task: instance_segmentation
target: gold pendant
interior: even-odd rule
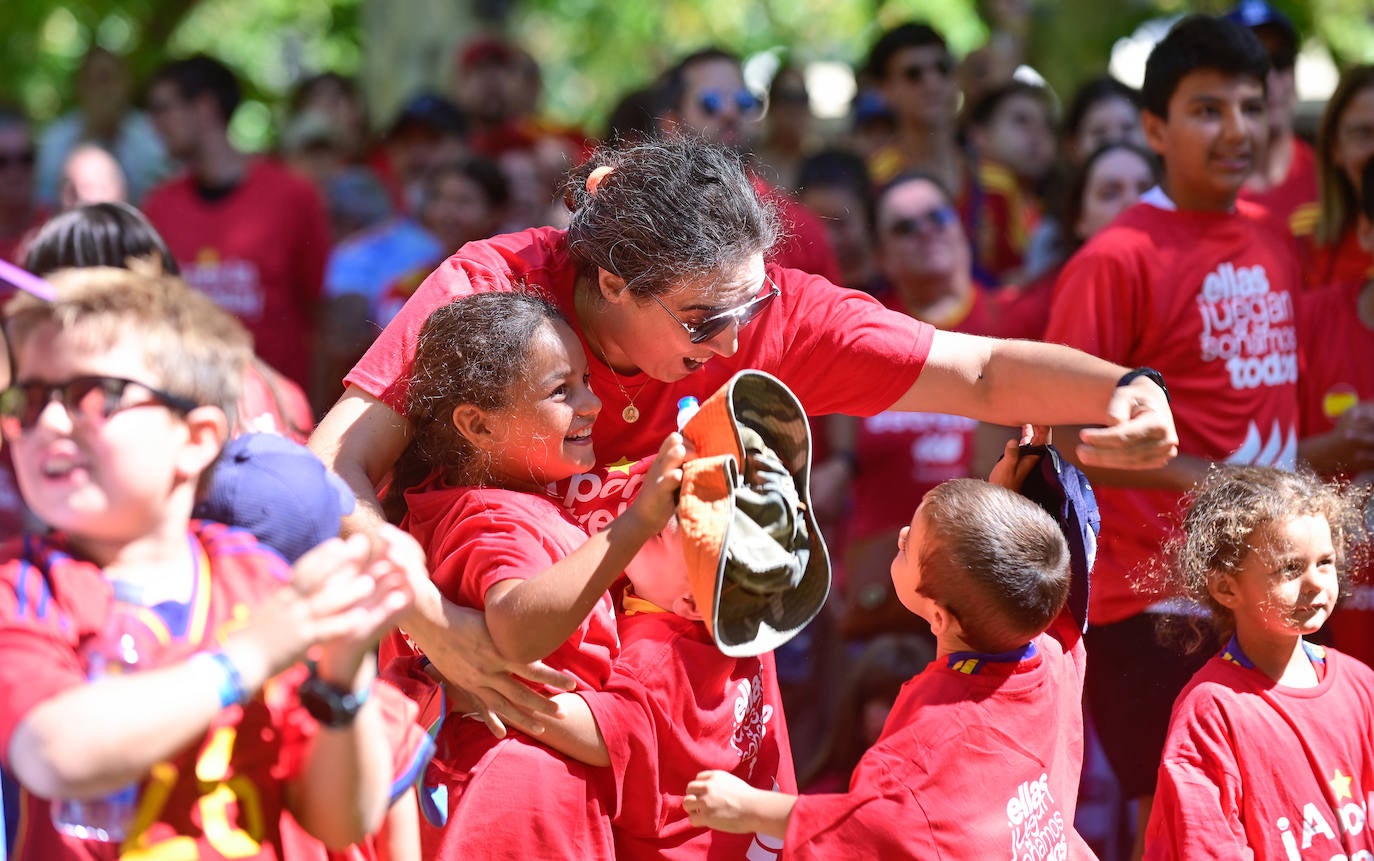
[[[622,410],[622,418],[627,423],[634,423],[640,418],[640,412],[634,404],[629,404]]]

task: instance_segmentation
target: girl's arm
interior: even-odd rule
[[[590,766],[607,767],[611,764],[608,748],[589,706],[579,694],[563,693],[552,698],[558,709],[556,716],[541,721],[537,738],[539,742],[571,758]]]
[[[648,472],[643,487],[630,506],[607,527],[540,574],[527,580],[505,580],[490,587],[485,596],[487,625],[498,650],[510,660],[524,663],[539,660],[551,653],[577,629],[600,598],[648,540],[665,528],[675,509],[674,493],[681,484],[681,466],[687,452],[680,434],[669,434]]]

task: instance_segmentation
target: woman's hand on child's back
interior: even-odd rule
[[[682,466],[687,454],[686,445],[682,434],[674,432],[665,439],[645,476],[644,484],[634,500],[621,517],[634,517],[650,536],[661,532],[668,524],[676,510],[676,494],[681,485],[683,475]]]

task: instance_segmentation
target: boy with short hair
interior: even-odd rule
[[[1066,265],[1057,283],[1046,338],[1131,367],[1152,366],[1137,373],[1168,381],[1179,429],[1179,455],[1165,468],[1131,473],[1092,470],[1105,529],[1089,614],[1087,704],[1123,795],[1137,803],[1137,821],[1146,821],[1173,700],[1200,664],[1156,641],[1156,621],[1178,611],[1178,605],[1150,579],[1183,494],[1216,462],[1292,467],[1295,461],[1298,417],[1295,299],[1301,280],[1291,238],[1260,209],[1236,198],[1263,150],[1267,128],[1265,90],[1268,56],[1254,34],[1238,23],[1196,15],[1178,22],[1149,56],[1142,92],[1142,122],[1148,143],[1163,159],[1163,181],[1090,240]]]
[[[1085,584],[1092,546],[1086,530],[1071,550],[1059,523],[1036,503],[1008,489],[976,479],[953,479],[930,490],[901,534],[890,574],[904,606],[927,621],[937,640],[937,660],[903,686],[879,739],[857,765],[847,794],[793,796],[758,791],[719,771],[702,772],[687,788],[684,805],[694,824],[785,838],[786,858],[1065,858],[1092,857],[1072,825],[1083,753],[1081,701],[1084,655],[1079,625],[1066,601]],[[1091,503],[1083,502],[1076,517],[1085,517]],[[1019,468],[1015,454],[1002,469]]]
[[[24,828],[15,851],[18,859],[81,859],[105,855],[106,847],[59,832],[50,817],[50,799],[97,800],[132,784],[139,788],[135,815],[110,829],[122,854],[176,851],[190,857],[281,858],[281,818],[288,810],[310,833],[333,847],[357,842],[381,823],[393,768],[379,703],[369,695],[376,668],[371,645],[411,600],[403,557],[388,538],[332,540],[302,557],[294,568],[244,532],[190,518],[198,487],[221,454],[250,341],[238,323],[176,279],[125,270],[89,269],[53,275],[55,302],[19,296],[7,308],[16,382],[0,399],[0,429],[14,453],[20,487],[33,510],[56,531],[9,544],[0,553],[0,755],[23,788]],[[113,641],[138,646],[137,672],[88,679],[94,657]],[[297,663],[309,651],[310,669]]]

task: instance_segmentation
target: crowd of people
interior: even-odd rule
[[[1365,541],[1374,471],[1374,67],[1345,69],[1310,142],[1295,127],[1298,30],[1264,0],[1245,0],[1225,16],[1186,16],[1151,51],[1140,90],[1103,75],[1064,98],[1013,73],[1025,58],[1025,11],[1004,3],[988,44],[960,62],[931,25],[908,21],[871,44],[845,127],[829,130],[810,114],[806,75],[784,64],[763,93],[747,86],[740,56],[715,46],[692,53],[620,101],[600,135],[539,117],[540,68],[518,44],[483,36],[460,48],[450,93],[420,92],[377,134],[355,80],[331,72],[308,78],[293,93],[274,154],[243,153],[228,134],[242,91],[232,70],[204,54],[170,62],[152,74],[139,110],[120,57],[92,48],[75,78],[76,109],[39,131],[17,110],[0,108],[0,275],[9,286],[0,458],[0,606],[0,747],[11,858],[426,858],[1374,858],[1374,593]]]

